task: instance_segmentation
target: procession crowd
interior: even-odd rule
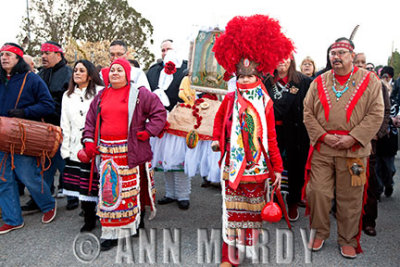
[[[0,207],[3,224],[0,228],[1,235],[24,227],[23,213],[42,212],[42,223],[51,223],[56,217],[57,210],[56,197],[67,197],[67,211],[81,207],[84,220],[81,232],[91,231],[101,222],[101,250],[105,251],[117,246],[122,229],[130,229],[130,234],[137,237],[139,228],[144,228],[147,207],[149,221],[156,217],[156,203],[163,205],[176,203],[181,210],[190,209],[191,178],[202,164],[203,187],[219,186],[223,197],[222,218],[223,229],[222,266],[238,265],[228,254],[230,245],[237,250],[256,244],[264,216],[267,192],[273,191],[289,227],[299,219],[301,206],[310,217],[310,228],[317,230],[308,247],[315,252],[321,249],[330,232],[330,213],[336,217],[338,228],[338,242],[342,257],[353,258],[362,251],[359,241],[361,232],[375,237],[379,202],[382,196],[390,197],[393,193],[394,159],[397,152],[398,132],[400,125],[400,78],[394,77],[394,70],[390,65],[379,69],[367,61],[367,55],[358,50],[350,38],[338,38],[327,48],[327,65],[319,71],[312,58],[306,57],[297,68],[292,41],[282,34],[278,23],[266,16],[257,15],[248,17],[235,17],[228,24],[225,31],[216,41],[213,48],[216,60],[226,71],[227,80],[232,84],[215,114],[212,140],[198,141],[196,150],[186,148],[186,138],[168,131],[167,115],[183,102],[194,104],[197,98],[218,98],[210,93],[186,93],[183,89],[190,78],[189,63],[177,56],[172,39],[161,42],[161,59],[145,73],[131,57],[123,40],[114,40],[109,47],[110,66],[101,67],[83,58],[69,66],[61,45],[51,40],[41,45],[41,67],[36,69],[31,56],[25,55],[22,47],[14,43],[5,43],[0,50],[0,116],[48,123],[62,128],[63,140],[55,155],[40,166],[36,157],[0,150]],[[163,171],[166,193],[164,197],[155,201],[154,171]],[[28,191],[31,199],[21,207],[19,198]]]

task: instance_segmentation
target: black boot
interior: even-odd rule
[[[67,200],[67,203],[66,210],[73,210],[77,208],[78,208],[79,204],[79,199],[76,197],[72,197]]]
[[[21,207],[21,209],[25,214],[30,213],[38,212],[40,211],[39,208],[36,203],[33,199],[32,196],[31,198],[25,205]]]
[[[100,245],[100,250],[103,251],[107,251],[118,245],[118,239],[106,239],[102,241]]]
[[[145,214],[145,210],[142,210],[141,213],[140,218],[139,229],[141,228],[145,228],[144,223]]]
[[[84,212],[84,219],[85,223],[81,229],[80,228],[80,232],[89,232],[93,230],[96,226],[96,220],[97,222],[96,213],[96,204],[95,202],[85,201],[81,201],[81,205],[82,209]]]
[[[205,188],[210,186],[211,184],[211,182],[207,180],[207,177],[205,176],[201,178],[203,179],[203,181],[201,185],[201,187],[204,187]]]
[[[141,212],[139,225],[137,230],[136,234],[135,234],[131,237],[138,237],[139,235],[139,229],[143,229],[145,228],[144,223],[145,214],[145,210],[142,210]]]

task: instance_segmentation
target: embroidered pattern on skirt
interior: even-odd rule
[[[101,162],[114,162],[120,185],[114,183],[108,183],[108,191],[101,185],[106,184],[104,180],[107,174],[99,177],[103,180],[100,181],[100,200],[104,199],[105,195],[103,194],[108,194],[108,202],[112,198],[114,204],[118,202],[118,205],[113,205],[112,211],[104,207],[103,203],[99,201],[97,214],[100,218],[100,221],[102,225],[102,238],[107,239],[117,239],[121,233],[120,229],[130,229],[130,234],[135,234],[140,220],[140,199],[139,194],[140,190],[139,181],[139,166],[131,169],[128,168],[127,151],[127,139],[118,138],[117,140],[111,138],[108,141],[106,138],[102,138],[100,143],[99,150],[101,153]],[[119,185],[120,187],[120,191],[116,190]],[[107,179],[111,179],[109,175]],[[116,202],[115,198],[119,199]]]
[[[265,205],[265,181],[258,183],[240,183],[237,189],[233,190],[229,185],[228,181],[223,180],[221,184],[223,189],[223,236],[225,243],[233,245],[241,245],[250,246],[254,245],[255,238],[254,233],[258,233],[258,230],[262,228],[261,210]]]

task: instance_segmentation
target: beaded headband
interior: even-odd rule
[[[344,48],[349,50],[352,51],[354,50],[354,48],[350,43],[346,42],[336,42],[332,44],[331,49],[331,50],[333,49],[340,48]]]

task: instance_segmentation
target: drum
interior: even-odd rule
[[[51,124],[17,118],[1,117],[0,115],[0,150],[6,152],[13,154],[17,154],[31,156],[52,158],[54,156],[62,142],[62,132],[60,127]]]

